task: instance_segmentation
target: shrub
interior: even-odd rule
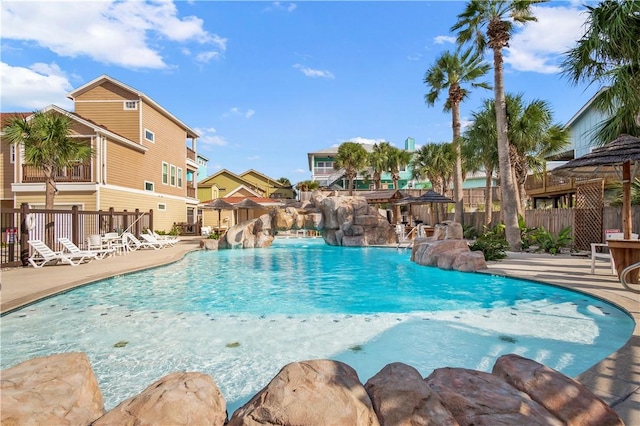
[[[463,225],[463,235],[465,239],[469,239],[471,240],[475,239],[479,236],[479,232],[471,225]]]
[[[555,237],[543,227],[537,230],[533,235],[534,239],[540,250],[554,255],[560,253],[561,249],[569,246],[572,240],[571,233],[571,227],[569,226],[562,229],[559,233],[557,237]]]
[[[482,235],[478,237],[474,243],[469,246],[472,251],[482,251],[486,261],[502,259],[506,257],[506,252],[509,247],[509,245],[504,235],[504,225],[498,225],[492,229],[487,230]]]

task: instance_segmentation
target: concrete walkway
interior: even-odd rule
[[[578,290],[611,302],[624,309],[632,315],[636,323],[633,335],[624,346],[582,374],[577,378],[615,409],[628,426],[640,425],[640,295],[624,290],[615,277],[610,274],[610,268],[603,263],[596,270],[595,276],[589,273],[589,259],[567,256],[553,256],[537,254],[509,253],[507,258],[499,262],[490,262],[489,268],[485,273],[529,279]],[[124,256],[115,256],[75,267],[65,265],[44,267],[40,269],[28,268],[16,268],[2,271],[0,298],[0,311],[4,313],[34,301],[75,287],[111,276],[128,273],[177,261],[187,253],[199,248],[199,238],[185,238],[173,248],[137,251]]]

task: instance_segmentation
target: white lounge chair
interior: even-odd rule
[[[114,253],[115,249],[106,248],[96,249],[83,250],[76,246],[72,241],[64,237],[57,239],[62,245],[66,251],[66,252],[76,254],[86,253],[90,255],[95,254],[96,259],[103,259],[107,255]],[[63,249],[63,253],[65,252]]]
[[[47,264],[54,264],[61,262],[72,266],[76,266],[85,261],[89,262],[96,258],[95,253],[87,253],[75,254],[71,253],[55,252],[48,247],[45,243],[39,240],[29,240],[28,244],[36,251],[29,257],[28,262],[35,268],[39,268]]]
[[[144,242],[155,245],[159,245],[160,248],[164,248],[169,246],[173,246],[175,243],[171,241],[164,240],[160,240],[156,239],[153,235],[141,233],[140,236]]]
[[[141,241],[136,238],[133,234],[127,232],[123,234],[123,241],[126,241],[126,244],[129,250],[136,250],[146,248],[151,248],[157,250],[163,247],[158,243],[152,243],[145,241]]]
[[[170,244],[170,245],[174,245],[181,240],[177,236],[165,235],[160,235],[158,234],[154,231],[150,229],[147,230],[148,235],[150,235],[160,242],[166,242]]]

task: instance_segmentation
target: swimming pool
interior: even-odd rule
[[[416,367],[425,377],[434,369],[445,366],[490,370],[499,355],[514,352],[536,360],[570,375],[577,375],[624,344],[632,334],[633,320],[616,307],[585,295],[550,286],[482,274],[461,273],[420,266],[409,261],[409,252],[382,248],[327,247],[321,239],[277,239],[271,249],[194,252],[178,263],[138,273],[111,278],[40,302],[1,317],[1,365],[3,369],[33,357],[62,352],[83,351],[88,354],[109,408],[141,391],[162,376],[175,371],[200,371],[212,375],[226,399],[230,413],[260,389],[288,362],[316,358],[330,358],[343,361],[354,367],[363,383],[389,362],[400,361]]]

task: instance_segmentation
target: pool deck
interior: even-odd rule
[[[627,425],[640,425],[640,295],[624,290],[605,263],[600,263],[594,276],[590,274],[590,260],[583,257],[522,253],[508,253],[508,257],[498,262],[489,262],[489,269],[482,272],[533,280],[578,290],[611,302],[624,309],[632,315],[636,323],[632,337],[625,345],[576,378],[602,398],[620,415]],[[115,256],[74,267],[67,265],[46,266],[42,268],[15,268],[3,270],[0,279],[2,286],[0,293],[0,312],[4,313],[45,297],[85,284],[108,277],[142,270],[180,260],[188,252],[199,249],[199,237],[184,237],[175,247],[158,250],[140,250],[124,256]]]

